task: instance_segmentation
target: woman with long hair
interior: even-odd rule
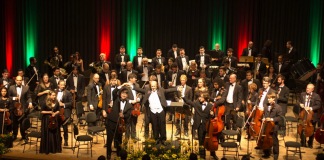
[[[165,67],[164,65],[164,73],[167,73],[168,71],[172,71],[172,67],[171,66],[175,61],[175,59],[171,57],[171,58],[168,59],[168,63]]]
[[[77,64],[78,62],[81,66],[81,71],[84,72],[83,61],[81,58],[80,53],[79,52],[75,52],[75,53],[77,60]]]
[[[8,91],[7,91],[6,87],[1,87],[0,92],[1,92],[0,95],[0,134],[6,134],[10,133],[11,129],[11,125],[9,125],[5,124],[3,120],[4,120],[4,112],[9,113],[9,110],[11,102],[9,99],[8,95]],[[7,148],[12,148],[13,146],[13,139],[11,135],[4,143]],[[10,120],[10,117],[9,118]]]
[[[274,82],[275,78],[276,80],[277,75],[274,71],[274,66],[270,64],[268,70],[268,72],[263,76],[265,77],[269,77],[271,80],[272,86],[270,87],[275,87],[275,86],[277,82]]]
[[[188,79],[190,79],[194,80],[198,78],[199,76],[200,78],[200,73],[198,69],[197,68],[197,63],[194,61],[192,61],[190,65],[190,67],[188,71],[186,77],[187,75]]]
[[[39,105],[42,106],[42,103],[45,103],[47,95],[51,90],[54,90],[54,85],[49,81],[49,77],[48,74],[45,73],[40,81],[40,82],[37,87],[36,86],[35,92],[39,98],[38,97],[39,101]]]
[[[41,134],[40,153],[50,154],[48,153],[58,153],[62,152],[62,146],[60,128],[58,121],[59,114],[61,109],[57,100],[57,96],[56,92],[50,90],[47,96],[46,101],[41,107],[42,118],[41,127]],[[51,119],[53,119],[52,122],[56,123],[56,127],[54,127],[50,128],[49,124],[51,123]]]
[[[199,78],[198,80],[198,84],[196,88],[195,87],[194,96],[194,101],[198,100],[198,99],[200,96],[201,92],[205,92],[207,91],[208,93],[208,87],[206,85],[205,79],[203,78]]]
[[[121,82],[118,78],[118,74],[116,70],[111,70],[109,77],[110,79],[112,76],[116,77],[118,86],[122,85],[121,84]],[[102,85],[104,85],[103,83]],[[109,83],[110,83],[110,82],[109,81]]]

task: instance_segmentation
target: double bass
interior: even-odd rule
[[[262,124],[263,111],[259,110],[258,107],[257,107],[253,116],[251,122],[249,122],[249,125],[252,127],[249,127],[249,134],[254,137],[259,135]],[[263,94],[263,91],[261,89],[260,93],[259,98],[260,100]],[[253,131],[252,129],[253,127]]]
[[[273,145],[273,139],[272,135],[274,131],[275,125],[275,123],[271,121],[265,121],[263,118],[262,122],[261,129],[259,133],[259,135],[257,141],[257,146],[262,149],[265,150],[266,150],[270,149]],[[271,110],[273,109],[274,105],[274,103],[272,103],[271,106]]]
[[[300,135],[304,135],[305,138],[308,137],[312,136],[314,132],[314,128],[312,124],[313,117],[314,113],[312,110],[308,110],[308,111],[303,108],[300,113],[300,115],[303,120],[304,124],[299,124],[298,129],[298,134]],[[306,100],[306,96],[305,99],[305,104],[310,103],[311,95],[309,95],[309,96]],[[306,107],[308,105],[306,105],[304,106]]]

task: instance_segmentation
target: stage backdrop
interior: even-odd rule
[[[109,1],[105,0],[27,0],[23,1],[17,0],[4,0],[0,1],[1,13],[0,50],[2,57],[0,61],[0,69],[6,68],[10,70],[11,76],[15,76],[19,68],[25,69],[29,64],[29,57],[36,57],[40,68],[44,72],[42,65],[46,57],[53,52],[53,47],[57,45],[65,63],[70,55],[80,51],[86,70],[91,62],[98,60],[100,53],[105,53],[108,60],[114,62],[115,54],[119,53],[119,46],[126,45],[126,51],[131,57],[135,56],[137,47],[143,47],[144,53],[150,58],[154,57],[157,49],[162,49],[164,57],[173,44],[186,49],[186,53],[192,60],[198,52],[200,46],[205,46],[206,49],[214,49],[214,44],[219,43],[223,51],[229,48],[234,48],[234,55],[239,57],[250,40],[254,42],[255,46],[260,52],[265,41],[269,38],[273,43],[271,49],[273,53],[286,53],[286,43],[289,39],[294,42],[294,46],[299,52],[298,58],[310,58],[313,63],[323,62],[323,38],[324,32],[323,11],[324,5],[322,0],[301,1],[289,0],[247,0],[243,1],[213,0],[198,1],[194,0],[113,0]]]

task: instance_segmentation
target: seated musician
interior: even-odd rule
[[[275,93],[268,93],[267,95],[268,103],[262,107],[258,106],[259,108],[259,110],[263,111],[263,121],[271,121],[275,123],[275,126],[273,134],[272,132],[273,146],[273,152],[274,160],[278,160],[279,152],[279,147],[278,134],[279,126],[278,124],[281,118],[280,117],[282,110],[281,111],[281,106],[275,103],[276,95]],[[268,150],[264,150],[264,155],[261,157],[265,158],[269,158],[270,156],[270,149]],[[262,134],[263,133],[259,134],[262,135]]]
[[[190,105],[194,108],[196,113],[194,113],[194,120],[193,129],[198,129],[198,132],[199,146],[203,146],[204,144],[205,137],[206,133],[206,126],[207,120],[208,122],[210,118],[214,118],[214,114],[211,110],[213,106],[210,102],[209,104],[208,101],[210,97],[208,91],[204,91],[206,92],[200,92],[200,96],[197,101],[194,102],[190,100],[186,97],[184,96],[182,97],[185,103],[189,104]],[[206,153],[205,149],[200,149],[200,158],[201,158],[205,159],[206,155]],[[215,153],[216,152],[211,152],[210,154],[213,158],[217,160],[218,158]]]
[[[191,86],[186,85],[187,79],[186,75],[181,75],[180,79],[180,83],[182,83],[178,86],[183,86],[183,88],[182,92],[175,92],[175,101],[178,102],[182,102],[184,101],[180,98],[184,96],[191,100],[192,100],[193,95]],[[187,136],[188,136],[188,130],[189,116],[185,115],[184,120],[183,127],[184,125],[184,135]],[[180,116],[178,119],[177,116],[181,114],[176,114],[176,121],[175,123],[177,130],[175,134],[175,136],[178,136],[180,133],[180,128],[181,126],[179,124],[180,120]],[[188,108],[186,109],[191,109],[189,105],[186,103],[184,103],[183,109]],[[182,116],[181,119],[183,118]]]
[[[257,89],[257,85],[254,83],[252,83],[248,85],[248,94],[245,94],[246,98],[245,97],[247,104],[245,105],[244,101],[243,100],[243,104],[246,106],[246,108],[245,109],[246,113],[249,112],[249,113],[252,111],[247,111],[250,109],[248,108],[247,107],[247,105],[255,106],[258,96],[258,92],[256,91]],[[249,135],[249,124],[247,124],[247,130],[246,134],[245,139],[247,139]],[[248,115],[246,114],[245,118],[245,122],[247,120],[250,115]],[[253,138],[255,137],[251,136],[251,140],[255,139]],[[253,117],[250,117],[250,121],[252,118]]]
[[[225,66],[221,66],[223,67],[220,67],[219,72],[215,77],[220,78],[224,83],[229,82],[229,77],[226,72],[227,68]],[[226,64],[228,64],[227,62]]]
[[[301,110],[304,109],[307,111],[313,111],[314,113],[313,117],[312,124],[314,126],[314,130],[315,132],[315,127],[317,122],[318,122],[320,117],[318,117],[318,110],[321,106],[321,99],[319,95],[317,93],[313,92],[315,87],[313,84],[308,84],[306,90],[306,92],[302,92],[300,95],[299,105],[301,108]],[[309,148],[313,148],[314,133],[309,138],[308,142],[308,146]],[[303,133],[301,136],[301,145],[305,147],[306,147],[306,138]],[[305,117],[301,117],[303,121],[304,118]]]
[[[99,73],[99,71],[101,71],[104,66],[104,64],[108,63],[107,64],[109,65],[109,69],[110,69],[112,68],[111,63],[112,62],[106,61],[105,62],[106,56],[106,54],[102,53],[100,53],[99,60],[98,62],[94,62],[88,65],[93,68],[92,71],[92,73]],[[97,70],[95,69],[96,67],[97,69]]]
[[[233,57],[233,50],[232,48],[228,48],[227,51],[227,57],[226,55],[223,59],[223,61],[224,67],[225,65],[224,63],[227,61],[229,65],[228,67],[238,68],[237,67],[237,59],[234,55]],[[229,74],[231,73],[226,73]]]
[[[121,150],[120,144],[122,143],[122,135],[123,134],[118,131],[116,131],[116,127],[119,123],[117,122],[121,119],[124,119],[125,123],[129,123],[129,118],[130,118],[133,107],[129,102],[127,99],[128,98],[128,94],[131,94],[125,86],[130,84],[125,83],[119,87],[115,88],[113,92],[113,106],[107,120],[106,119],[107,137],[107,159],[110,160],[111,158],[111,151],[112,153],[111,146],[113,140],[118,144],[114,147],[117,147],[117,155],[118,157]],[[107,109],[104,113],[103,111],[103,117],[107,117]],[[105,110],[107,107],[104,107]],[[116,93],[119,92],[119,94]]]

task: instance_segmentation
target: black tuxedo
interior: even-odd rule
[[[185,75],[184,71],[180,70],[178,70],[176,79],[174,80],[172,79],[173,71],[171,71],[167,72],[166,79],[168,85],[169,87],[169,82],[174,82],[172,83],[176,82],[176,85],[179,85],[180,83],[180,79],[181,75]]]
[[[109,84],[104,86],[102,100],[103,98],[103,110],[105,110],[108,115],[108,109],[110,108],[109,104],[111,103],[113,99],[112,98],[112,94],[111,90],[112,90],[112,86],[113,85]],[[115,87],[114,85],[113,88],[115,88],[114,90],[118,87],[117,83]]]
[[[214,78],[219,78],[223,80],[223,82],[227,83],[228,81],[229,83],[229,75],[225,74],[226,75],[221,77],[218,73],[217,76]]]
[[[35,74],[35,69],[34,71],[33,66],[30,65],[26,68],[25,73],[25,77],[26,75],[29,79],[32,78],[29,84],[28,85],[30,86],[30,90],[33,91],[35,90],[33,89],[35,89],[37,85],[36,82],[38,82],[40,79],[41,78],[39,70],[37,66],[35,66],[35,67],[37,71],[38,75],[36,75],[33,77],[34,73]]]
[[[85,90],[85,79],[83,75],[82,74],[78,74],[77,77],[77,86],[76,90],[77,88],[76,97],[76,101],[80,101]],[[73,74],[66,80],[66,85],[68,90],[71,91],[69,90],[74,90],[74,82],[73,77],[74,79]]]
[[[237,58],[233,56],[230,57],[226,56],[225,56],[223,60],[223,64],[224,66],[224,62],[228,60],[228,63],[230,59],[231,60],[230,63],[231,61],[231,66],[230,67],[238,68],[237,67]]]
[[[102,70],[98,73],[99,77],[99,81],[103,86],[107,83],[105,82],[110,79],[110,76],[109,78],[110,74],[110,73],[109,69],[108,71],[109,72],[105,72]],[[106,77],[106,73],[108,74],[108,79]]]
[[[89,109],[91,104],[93,106],[93,110],[89,110],[91,111],[95,113],[96,113],[97,117],[97,121],[98,120],[100,115],[101,109],[102,108],[98,108],[99,98],[99,94],[96,88],[96,85],[94,83],[90,83],[87,87],[87,98],[88,102],[87,107],[88,105]],[[99,81],[98,83],[99,89],[100,92],[100,87],[102,87],[102,85]],[[96,125],[96,122],[92,123],[94,124],[90,124],[90,126]]]
[[[138,57],[140,56],[136,55],[133,59],[133,69],[136,69],[139,65],[143,65],[141,64],[139,64]],[[148,58],[146,56],[142,54],[142,60],[143,62],[143,58]]]
[[[184,92],[185,92],[184,95],[186,97],[190,100],[192,100],[193,96],[193,92],[191,87],[187,85],[186,86]],[[188,132],[188,128],[189,118],[188,116],[185,116],[184,123],[183,122],[184,127],[184,131],[187,132]],[[183,97],[182,96],[182,92],[179,91],[174,93],[174,98],[176,102],[179,102],[179,98]],[[178,131],[180,132],[179,118],[175,123],[177,130]],[[188,104],[188,103],[184,103],[184,108],[185,106],[189,107],[185,109],[188,109],[192,107]],[[178,86],[180,86],[179,84]]]
[[[262,79],[264,75],[267,71],[266,64],[265,63],[261,61],[260,64],[258,72],[259,70],[259,77],[257,74],[258,79],[261,80],[262,80]],[[258,63],[257,61],[257,64],[252,66],[252,71],[256,70],[255,69],[256,66],[257,68]],[[256,74],[255,72],[254,74]]]
[[[211,58],[215,58],[218,54],[218,60],[216,61],[212,61],[211,65],[212,64],[213,65],[217,65],[218,66],[222,65],[222,63],[224,56],[224,51],[220,50],[216,51],[215,49],[210,51],[214,51],[212,56],[211,54],[210,56]]]
[[[97,67],[99,67],[103,68],[103,66],[106,62],[109,66],[109,70],[113,69],[112,68],[111,62],[107,61],[98,61],[97,63],[96,61],[94,65]],[[92,73],[97,73],[97,71],[93,66],[92,69]]]
[[[243,79],[245,80],[242,80],[240,84],[242,87],[244,96],[243,98],[245,99],[243,99],[246,103],[247,99],[246,95],[248,95],[249,91],[248,85],[248,81],[247,79]],[[254,92],[257,92],[262,86],[259,80],[257,79],[253,79],[252,77],[252,83],[255,83],[257,86],[257,90]]]
[[[48,80],[53,84],[54,88],[54,89],[58,89],[58,83],[56,82],[56,78],[53,76]],[[64,77],[61,76],[57,77],[61,80],[64,80]]]
[[[76,63],[78,62],[72,63],[74,62],[69,62],[65,68],[67,73],[70,74],[75,66],[76,68],[77,66],[78,73],[81,73],[82,72],[81,67],[81,63]]]
[[[156,65],[160,64],[159,59],[156,57],[155,56],[152,60],[153,69],[154,68],[156,68]],[[161,57],[161,62],[163,65],[164,66],[165,66],[167,62],[166,62],[165,58],[161,56],[160,59]]]
[[[166,80],[165,73],[164,72],[160,72],[160,82],[158,82],[158,83],[160,87],[165,86],[162,88],[166,88],[167,85],[165,85]],[[153,71],[153,73],[152,71],[150,75],[155,75],[157,78],[157,82],[158,80],[158,76],[156,72],[157,71]]]
[[[127,76],[127,72],[128,70],[127,69],[123,69],[121,72],[120,78],[121,82],[121,84],[128,82],[129,80]],[[132,73],[136,74],[138,77],[138,71],[137,71],[133,69],[132,68],[131,73]]]
[[[244,48],[241,56],[249,56],[249,49],[251,48]],[[255,48],[250,49],[253,50],[251,52],[251,56],[256,57],[257,57],[258,53],[257,49]]]
[[[211,59],[209,55],[205,53],[204,56],[204,65],[206,65],[206,69],[208,69],[211,64]],[[202,55],[198,54],[195,56],[195,60],[197,64],[197,68],[200,69],[201,69],[201,64],[200,59],[201,61],[201,56]]]
[[[137,79],[141,81],[142,77],[142,75],[140,74],[144,73],[143,68],[144,68],[143,65],[141,65],[137,67],[137,73],[138,71]],[[147,66],[148,70],[148,79],[149,81],[149,76],[150,74],[153,70],[153,66],[152,66],[148,64]]]
[[[119,75],[119,72],[122,70],[120,69],[125,69],[126,67],[126,65],[124,67],[123,68],[121,64],[122,60],[121,54],[120,53],[116,55],[115,58],[115,69],[116,69],[118,73]],[[124,53],[124,60],[125,64],[128,64],[127,63],[129,60],[130,62],[130,56],[128,54]]]
[[[288,78],[289,73],[289,69],[287,64],[286,63],[282,63],[280,70],[280,72],[279,71],[279,63],[276,63],[274,66],[274,70],[277,75],[279,74],[279,73],[285,77]]]
[[[240,108],[243,98],[243,94],[242,87],[237,83],[236,83],[234,88],[233,99],[233,104],[235,108],[233,109],[237,108]],[[226,92],[223,92],[227,94],[228,94],[230,86],[230,85],[229,81],[228,83],[226,83],[224,87]]]
[[[272,52],[271,54],[271,49],[266,47],[263,47],[262,49],[262,53],[261,51],[262,55],[263,58],[268,58],[268,62],[270,63],[273,59]]]
[[[175,59],[179,56],[180,56],[180,50],[181,49],[177,48],[176,53],[177,53],[177,57],[175,57],[173,49],[171,49],[169,50],[167,55],[167,59],[171,58],[171,57]]]
[[[210,110],[212,109],[213,105],[211,103],[207,103],[206,109],[202,110],[202,104],[198,101],[193,102],[186,97],[184,97],[184,102],[185,102],[190,105],[195,109],[194,120],[193,129],[198,129],[200,123],[206,124],[210,117]],[[205,131],[205,126],[204,129]]]
[[[227,91],[226,93],[224,88],[223,93],[222,95],[221,90],[220,88],[216,90],[217,89],[213,88],[212,91],[210,98],[210,102],[216,102],[217,106],[220,106],[224,104],[225,103],[227,94],[226,95]],[[221,96],[221,99],[216,100],[216,98],[219,96]]]
[[[269,88],[269,89],[266,95],[264,95],[267,97],[264,98],[263,105],[264,106],[266,106],[268,102],[268,100],[267,96],[266,96],[267,94],[272,93],[276,93],[276,91],[271,88]],[[260,100],[260,95],[261,91],[264,92],[264,88],[262,88],[264,87],[260,88],[258,92],[259,96],[257,100],[256,104],[258,107],[260,102],[261,98]],[[276,100],[277,102],[277,97]],[[262,99],[262,96],[261,97]]]
[[[178,65],[179,70],[181,70],[185,71],[186,69],[187,68],[183,68],[182,57],[180,56],[178,56],[175,61]],[[186,60],[187,66],[189,66],[189,57],[188,56],[184,56],[184,57]]]
[[[225,121],[227,130],[229,130],[231,126],[230,121],[231,117],[233,119],[232,128],[234,130],[236,130],[236,123],[237,117],[235,111],[236,113],[236,109],[240,109],[242,104],[243,96],[242,87],[238,84],[236,83],[234,87],[233,94],[233,103],[229,103],[227,100],[228,95],[230,91],[230,86],[231,84],[229,82],[225,84],[225,90],[223,94],[227,95],[226,96],[225,106],[226,108],[225,117]],[[229,98],[231,98],[230,96]]]
[[[281,106],[282,110],[282,113],[284,117],[287,112],[287,105],[289,98],[289,94],[290,92],[288,87],[284,86],[280,89],[280,93],[279,91],[279,87],[277,85],[276,90],[278,95],[279,92],[279,98],[277,98],[277,103]]]
[[[12,79],[8,78],[8,82],[9,84],[7,88],[8,90],[10,86],[15,84],[15,81]],[[5,79],[1,78],[0,79],[0,85],[3,85],[3,80]]]
[[[286,56],[288,56],[290,62],[289,63],[290,65],[295,64],[298,60],[298,53],[297,49],[293,47],[293,48],[289,54],[289,49],[287,49],[286,54]]]
[[[73,102],[73,98],[71,92],[66,90],[66,91],[63,92],[63,96],[61,100],[64,105],[65,106],[61,106],[59,107],[64,108],[64,114],[65,120],[68,120],[69,117],[71,117],[72,111]],[[67,142],[68,138],[68,125],[66,124],[67,125],[63,125],[64,137],[65,142]]]

